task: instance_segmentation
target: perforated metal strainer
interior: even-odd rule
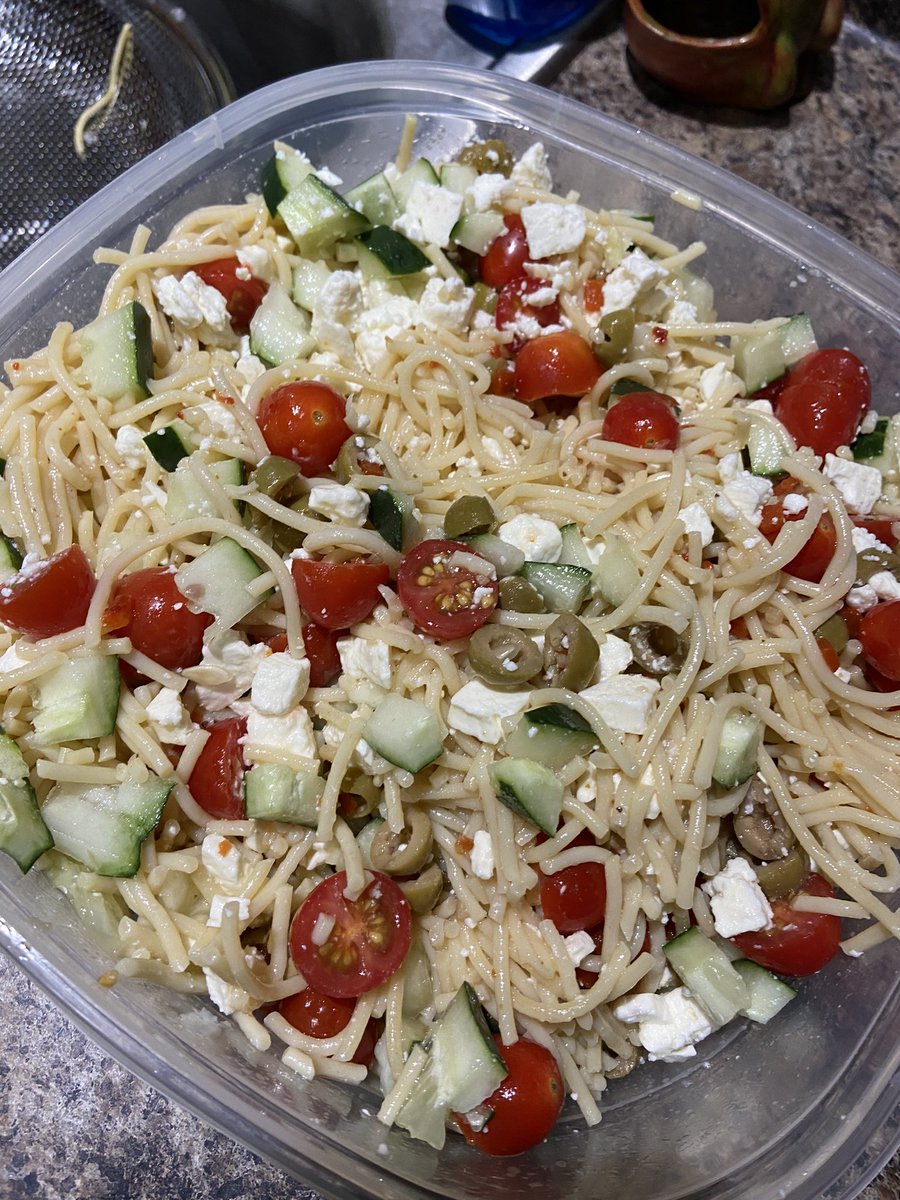
[[[0,0],[0,267],[6,265],[65,214],[140,159],[233,98],[233,89],[226,71],[181,10],[160,0]],[[131,24],[130,49],[122,55],[117,87],[102,111],[87,125],[82,154],[77,153],[75,131],[81,114],[107,92],[116,47],[125,24]]]

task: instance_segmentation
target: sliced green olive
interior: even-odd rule
[[[622,360],[633,339],[635,323],[633,314],[630,310],[624,309],[608,313],[601,317],[599,325],[599,335],[594,343],[594,352],[605,366],[610,367]]]
[[[287,494],[292,498],[301,477],[299,466],[289,459],[275,455],[270,455],[261,461],[249,477],[261,493],[269,497],[283,502],[283,497]]]
[[[414,879],[398,881],[398,885],[409,903],[415,915],[425,915],[433,909],[443,892],[444,880],[441,870],[435,863],[431,863],[423,872]]]
[[[332,469],[337,480],[346,485],[352,476],[360,474],[382,475],[386,473],[383,465],[375,450],[377,439],[368,435],[355,434],[345,440]]]
[[[391,875],[411,875],[420,870],[431,855],[432,833],[430,818],[419,809],[410,807],[405,810],[406,825],[399,833],[392,832],[385,823],[376,834],[371,844],[370,855],[373,868]]]
[[[817,640],[822,639],[826,640],[838,654],[843,653],[850,639],[849,629],[843,617],[838,614],[835,614],[815,630],[815,636]]]
[[[900,575],[900,558],[891,552],[874,549],[865,549],[857,555],[857,580],[865,583],[875,574],[886,571],[895,575]]]
[[[476,310],[486,312],[493,316],[495,314],[498,297],[497,291],[481,281],[477,281],[474,285],[473,289],[474,293],[474,306]]]
[[[572,614],[560,614],[545,633],[544,668],[550,686],[578,690],[587,686],[593,676],[599,660],[599,646],[596,639],[585,624]]]
[[[683,666],[687,653],[687,642],[682,636],[667,626],[651,623],[640,623],[630,628],[628,635],[635,661],[644,673],[656,677],[661,677],[678,671]]]
[[[371,777],[360,772],[346,775],[342,783],[340,798],[340,807],[341,815],[350,820],[366,817],[376,809],[382,797],[381,789],[377,787]]]
[[[490,503],[484,496],[462,496],[452,503],[444,517],[444,531],[447,538],[456,539],[467,536],[490,533],[496,525],[496,516]]]
[[[472,635],[469,645],[469,655],[471,666],[486,682],[498,687],[514,687],[530,679],[540,671],[542,664],[542,655],[535,642],[519,629],[498,625],[485,625]]]
[[[796,838],[779,809],[773,795],[758,777],[752,781],[733,819],[734,833],[744,850],[763,863],[776,862],[784,858],[796,844]]]
[[[758,864],[755,868],[761,887],[769,900],[781,898],[796,892],[809,872],[808,862],[805,854],[796,845],[787,855],[775,861]]]
[[[473,167],[481,173],[497,173],[509,177],[514,161],[512,152],[505,142],[500,139],[488,139],[481,142],[471,143],[462,148],[457,158],[459,163]]]
[[[542,597],[535,587],[523,578],[515,576],[510,576],[499,580],[499,602],[501,608],[510,611],[525,613],[540,613],[545,611],[545,605]]]

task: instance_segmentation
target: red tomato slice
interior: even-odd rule
[[[468,1143],[491,1156],[509,1156],[521,1153],[542,1142],[549,1134],[557,1120],[565,1099],[565,1086],[554,1056],[546,1048],[526,1039],[521,1039],[509,1046],[503,1046],[499,1037],[494,1037],[495,1043],[508,1068],[508,1075],[482,1105],[494,1114],[477,1133],[462,1114],[454,1114],[454,1120]]]
[[[514,280],[525,275],[524,266],[526,262],[531,261],[524,224],[519,214],[507,214],[504,218],[506,229],[491,244],[486,252],[479,260],[479,278],[490,287],[501,289]]]
[[[265,284],[247,271],[236,258],[229,257],[194,266],[195,273],[208,285],[219,291],[225,299],[233,330],[239,334],[247,334],[251,320],[264,297],[267,289]],[[249,278],[240,278],[244,274],[248,274]]]
[[[504,287],[498,297],[495,314],[495,323],[498,330],[503,331],[515,326],[520,318],[525,318],[542,328],[560,323],[560,305],[557,299],[546,305],[531,305],[528,298],[547,287],[546,281],[525,276],[513,280]],[[527,339],[518,335],[507,348],[517,352]],[[537,332],[533,329],[532,336]]]
[[[17,632],[36,639],[51,637],[78,627],[84,623],[96,585],[94,574],[82,549],[78,546],[71,546],[18,572],[0,585],[0,622]]]
[[[678,447],[680,435],[680,425],[670,398],[663,394],[652,392],[636,392],[625,395],[609,409],[604,419],[601,434],[602,439],[645,449],[660,449],[673,450]]]
[[[785,572],[810,582],[820,582],[834,555],[837,543],[836,529],[829,512],[824,512],[808,541],[791,561],[784,568]],[[802,513],[786,513],[783,506],[783,497],[788,494],[805,492],[801,484],[791,476],[775,485],[776,501],[763,506],[759,529],[769,542],[773,543],[785,522],[801,519]]]
[[[861,619],[858,636],[866,662],[882,676],[893,681],[900,681],[900,600],[877,604],[866,612]]]
[[[527,342],[518,352],[515,363],[515,394],[518,399],[528,403],[552,397],[580,397],[589,392],[601,375],[602,368],[588,343],[572,329],[547,334]]]
[[[377,872],[357,900],[348,900],[343,894],[348,879],[342,870],[319,884],[301,905],[290,926],[290,948],[294,963],[309,985],[327,996],[339,998],[356,997],[378,986],[393,975],[403,962],[411,942],[412,931],[410,906],[399,887],[390,877]],[[324,942],[319,937],[320,917],[334,921]]]
[[[243,819],[245,814],[244,793],[244,764],[240,743],[246,732],[246,719],[234,717],[218,721],[209,726],[209,736],[188,780],[188,787],[193,797],[202,808],[212,816],[224,820]]]
[[[453,555],[459,552],[471,555],[471,549],[462,542],[443,539],[431,539],[419,543],[403,559],[397,574],[397,589],[401,602],[416,626],[440,640],[450,640],[469,636],[488,620],[498,603],[499,590],[496,578],[477,575],[466,567],[452,564]]]
[[[867,530],[890,549],[896,549],[898,542],[898,537],[893,528],[899,523],[890,517],[866,516],[868,517],[852,517],[854,525]]]
[[[301,559],[292,559],[291,570],[300,603],[316,625],[331,630],[344,630],[366,618],[372,612],[380,597],[377,589],[388,582],[390,575],[387,564],[361,561],[342,563]]]
[[[174,571],[165,566],[134,571],[122,578],[116,586],[108,610],[110,625],[129,637],[134,648],[171,671],[196,665],[202,657],[203,632],[214,621],[211,614],[192,612],[176,585]]]
[[[584,282],[583,289],[583,306],[585,311],[589,313],[596,313],[600,311],[603,305],[604,291],[605,285],[604,280],[598,277],[591,277]]]
[[[307,657],[310,663],[310,687],[327,687],[341,674],[341,662],[337,647],[337,639],[346,631],[325,629],[313,624],[309,624],[303,627],[302,634]]]
[[[775,398],[775,413],[799,445],[811,447],[815,453],[822,456],[852,442],[862,418],[870,405],[871,388],[867,370],[858,358],[848,351],[840,349],[826,349],[810,353],[789,371],[786,385]]]
[[[280,386],[263,398],[257,416],[257,422],[271,453],[295,461],[305,476],[321,476],[336,459],[344,442],[353,433],[346,421],[346,400],[328,385],[312,381],[300,381]]]
[[[837,952],[841,936],[841,922],[839,917],[828,914],[798,911],[791,904],[799,893],[823,897],[833,897],[835,893],[831,885],[818,874],[811,873],[792,897],[772,901],[773,927],[768,930],[760,930],[741,934],[730,939],[745,956],[774,972],[792,976],[807,976],[821,969]]]
[[[601,863],[589,862],[566,867],[552,874],[545,874],[539,870],[540,899],[544,917],[550,920],[560,932],[566,934],[601,926],[605,916],[606,894],[605,870]],[[570,843],[571,847],[596,845],[593,836],[585,829]]]
[[[837,652],[831,644],[824,638],[816,638],[816,644],[825,663],[829,670],[836,672],[840,667],[840,659]]]
[[[346,1027],[353,1015],[356,1005],[356,999],[329,997],[308,986],[304,991],[285,998],[277,1006],[280,1013],[295,1029],[309,1037],[324,1039],[334,1037]],[[367,1024],[356,1050],[350,1061],[367,1067],[371,1063],[378,1034],[378,1023],[371,1018]]]

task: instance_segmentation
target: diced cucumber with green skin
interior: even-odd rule
[[[783,460],[792,453],[793,447],[785,431],[779,426],[762,419],[752,410],[744,410],[750,421],[747,440],[747,450],[749,455],[751,472],[756,475],[771,478],[784,474]]]
[[[499,213],[491,211],[482,213],[474,213],[463,215],[456,223],[451,232],[451,238],[459,245],[475,254],[483,255],[494,241],[504,230],[505,226],[503,216]]]
[[[563,796],[563,785],[548,767],[532,759],[506,758],[493,763],[488,769],[498,800],[515,813],[534,824],[543,832],[552,837],[558,828]]]
[[[166,515],[170,522],[175,523],[203,516],[219,516],[219,510],[212,496],[186,463],[182,463],[172,472],[167,481]],[[227,459],[207,464],[209,471],[221,484],[239,486],[243,481],[243,466],[241,461],[236,459]]]
[[[378,172],[354,187],[345,194],[346,201],[355,209],[362,214],[374,225],[392,225],[399,212],[398,203],[390,184],[383,172]]]
[[[98,874],[117,877],[132,877],[139,868],[142,843],[158,822],[174,781],[153,777],[147,781],[86,788],[70,784],[58,784],[50,792],[43,806],[42,815],[53,837],[57,849]]]
[[[15,544],[4,535],[0,534],[0,584],[18,572],[22,563],[22,556]]]
[[[292,287],[291,298],[294,304],[311,313],[313,312],[320,293],[332,273],[329,267],[321,260],[302,260],[294,265],[292,273]]]
[[[430,161],[423,157],[419,157],[409,166],[391,186],[400,207],[405,209],[413,188],[418,181],[434,185],[439,185],[440,181]]]
[[[866,433],[860,433],[850,447],[854,459],[858,461],[871,462],[871,460],[880,458],[884,454],[886,437],[888,432],[889,422],[887,418],[879,418],[876,422],[874,429]]]
[[[315,257],[331,247],[336,241],[354,236],[369,225],[367,218],[353,208],[336,192],[311,173],[279,203],[277,211],[287,227],[299,253],[306,257]]]
[[[617,399],[632,393],[654,391],[652,387],[627,378],[619,378],[612,386],[610,392],[610,396]]]
[[[84,374],[91,391],[96,395],[116,403],[125,400],[132,402],[145,398],[148,394],[147,382],[153,375],[153,356],[150,318],[145,308],[137,301],[132,301],[88,325],[80,335]]]
[[[604,549],[594,569],[594,579],[604,600],[616,609],[629,598],[639,586],[641,578],[630,545],[620,536],[611,533],[604,536],[603,541]]]
[[[92,651],[81,656],[72,658],[38,680],[34,721],[35,740],[39,743],[52,744],[103,737],[114,732],[118,709],[120,686],[119,659],[115,656]]]
[[[282,200],[308,176],[313,173],[314,167],[304,155],[286,150],[278,150],[263,168],[261,175],[261,190],[269,212],[274,216]]]
[[[388,487],[383,486],[370,493],[369,520],[374,528],[393,549],[400,551],[408,547],[414,539],[419,529],[418,523],[414,515],[414,507],[412,499],[408,494],[394,491]]]
[[[53,847],[53,838],[41,815],[30,780],[28,768],[17,744],[5,734],[0,733],[0,849],[11,857],[25,874],[42,854]]]
[[[256,560],[233,539],[225,537],[210,546],[194,559],[179,567],[174,577],[179,591],[195,608],[212,614],[221,628],[231,628],[273,593],[271,589],[263,594],[251,594],[247,587],[263,573]]]
[[[447,1120],[451,1112],[467,1112],[481,1104],[499,1085],[509,1072],[497,1048],[474,990],[467,981],[462,986],[445,1012],[432,1026],[423,1044],[426,1056],[423,1069],[396,1119],[396,1125],[438,1150],[445,1144]]]
[[[712,774],[715,781],[725,788],[733,788],[755,775],[757,768],[757,759],[760,737],[760,723],[759,718],[743,709],[731,709],[726,717],[720,733],[719,746]]]
[[[525,561],[520,573],[540,594],[548,611],[555,613],[578,613],[589,597],[593,572],[579,566],[557,563],[546,563]]]
[[[490,533],[484,533],[460,538],[472,551],[493,564],[499,578],[519,574],[525,565],[525,554],[517,547]]]
[[[552,770],[558,770],[577,757],[586,755],[599,747],[599,740],[589,724],[580,714],[563,705],[552,704],[524,713],[505,742],[505,751],[513,758],[526,758],[542,764]]]
[[[125,906],[118,895],[92,890],[85,878],[84,866],[62,853],[51,853],[41,865],[42,871],[57,889],[66,895],[77,912],[80,923],[86,927],[92,938],[114,954],[120,945],[118,930],[121,919],[126,915]]]
[[[665,944],[664,952],[670,965],[698,1002],[702,1004],[717,1025],[725,1025],[750,1005],[750,995],[748,987],[723,950],[696,927],[692,927]]]
[[[322,778],[311,772],[296,772],[285,764],[255,764],[244,776],[246,816],[250,819],[280,821],[315,828],[318,822],[318,809],[325,785]]]
[[[779,328],[753,335],[732,338],[731,347],[734,354],[736,374],[743,379],[748,394],[752,394],[769,383],[783,375],[787,368],[818,347],[808,316],[799,313]]]
[[[439,723],[434,713],[420,703],[392,693],[384,698],[375,709],[363,733],[364,740],[381,756],[398,767],[414,774],[439,757],[443,750],[443,739]]]
[[[804,357],[818,348],[817,340],[808,315],[800,313],[791,317],[787,324],[781,327],[782,347],[787,367],[791,366],[798,362]]]
[[[357,246],[359,267],[365,277],[379,279],[416,275],[430,265],[430,260],[413,242],[402,234],[385,225],[379,225],[357,235],[354,240]]]
[[[283,363],[307,358],[316,345],[316,339],[310,332],[310,326],[308,314],[296,305],[281,284],[273,283],[251,319],[249,329],[249,349],[268,366],[277,366]]]
[[[165,471],[173,471],[181,460],[198,449],[193,429],[183,420],[177,418],[168,424],[148,434],[143,439],[154,458]]]
[[[478,177],[478,172],[475,167],[460,162],[451,162],[445,164],[440,168],[439,179],[441,186],[456,193],[463,194],[474,184]]]
[[[577,566],[593,572],[595,564],[588,551],[580,530],[576,524],[571,523],[561,527],[562,547],[558,562],[565,565]]]
[[[748,959],[739,959],[733,963],[734,968],[741,977],[749,993],[749,1003],[741,1010],[741,1014],[758,1023],[766,1024],[796,996],[795,990],[760,965]]]

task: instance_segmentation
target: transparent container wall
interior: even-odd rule
[[[128,1066],[211,1122],[306,1182],[336,1197],[372,1196],[560,1200],[674,1200],[678,1197],[848,1198],[875,1172],[898,1138],[891,1081],[897,1068],[900,1015],[896,945],[883,945],[859,960],[841,958],[800,988],[798,999],[767,1027],[725,1029],[704,1043],[690,1065],[651,1064],[610,1087],[603,1099],[604,1123],[589,1132],[575,1114],[565,1116],[548,1143],[521,1159],[478,1159],[453,1135],[441,1155],[375,1122],[376,1094],[323,1081],[305,1085],[270,1054],[255,1053],[232,1025],[201,1001],[131,980],[106,990],[95,983],[110,962],[76,923],[66,901],[33,872],[24,881],[6,859],[0,865],[0,943],[102,1044]],[[519,152],[539,137],[547,146],[559,190],[576,189],[588,204],[654,213],[657,232],[681,246],[702,239],[709,251],[694,268],[715,286],[719,317],[741,319],[804,311],[811,315],[821,343],[848,344],[866,360],[880,411],[898,407],[892,374],[900,351],[897,278],[857,251],[741,181],[571,102],[514,81],[459,69],[405,63],[357,65],[348,76],[334,69],[283,82],[237,103],[139,165],[54,230],[5,273],[0,291],[0,356],[5,360],[43,345],[57,320],[87,321],[93,313],[110,269],[92,265],[96,245],[127,246],[135,225],[144,221],[158,238],[191,207],[240,199],[255,187],[274,138],[290,140],[352,185],[393,158],[406,112],[420,114],[416,152],[442,159],[472,136],[502,136]],[[700,212],[672,198],[678,188],[704,200]]]

